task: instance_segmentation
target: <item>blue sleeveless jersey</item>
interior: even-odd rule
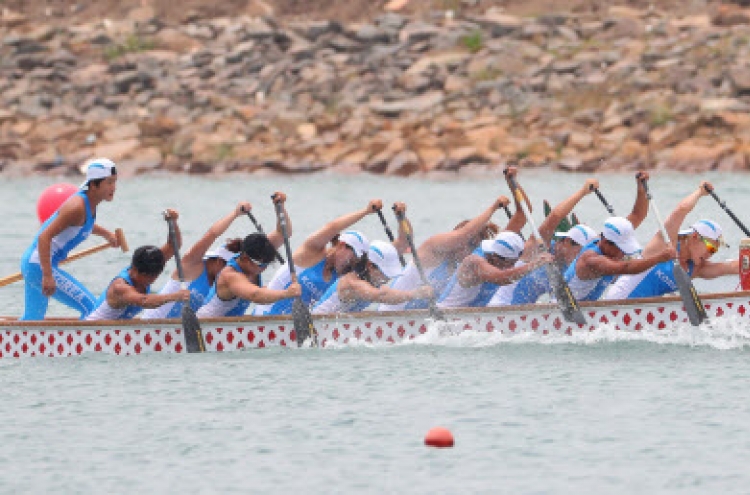
[[[135,286],[129,275],[129,271],[130,267],[127,267],[120,272],[110,283],[104,291],[97,302],[96,306],[97,308],[103,304],[106,300],[106,296],[109,288],[113,282],[119,278],[123,279],[128,285]],[[121,312],[117,319],[132,319],[144,309],[141,306],[129,305]],[[146,289],[146,294],[151,294],[151,288],[149,285]]]
[[[190,305],[193,310],[196,311],[208,301],[208,296],[212,288],[211,284],[209,282],[207,271],[204,264],[204,269],[200,276],[192,281],[188,286],[188,290],[190,291]],[[184,303],[181,301],[176,301],[165,318],[175,318],[180,316]]]
[[[577,256],[567,269],[564,274],[565,279],[574,295],[578,301],[589,301],[598,300],[607,288],[616,277],[613,275],[606,275],[594,280],[582,280],[577,277],[576,272],[577,262],[584,253],[588,251],[592,251],[600,255],[604,255],[598,245],[600,239],[597,239],[583,247]],[[587,286],[592,285],[592,287],[588,288],[586,293],[582,294],[578,290],[583,285]]]
[[[71,250],[72,250],[86,239],[91,234],[95,221],[95,216],[92,211],[88,197],[84,191],[78,191],[75,195],[83,198],[85,206],[86,216],[84,224],[79,227],[69,227],[64,230],[53,239],[51,247],[51,265],[56,266],[67,257]],[[39,236],[59,215],[59,208],[40,228],[32,244],[26,251],[23,256],[24,262],[28,262],[30,258],[34,255],[38,247]]]
[[[301,286],[301,300],[308,306],[314,301],[320,301],[328,289],[335,283],[338,278],[337,274],[334,269],[330,281],[325,281],[323,276],[326,260],[324,257],[319,263],[310,267],[303,269],[298,275],[298,281]],[[292,310],[293,299],[284,299],[273,304],[267,314],[268,315],[291,314]],[[288,288],[290,283],[285,285],[284,289]]]
[[[627,297],[628,299],[659,296],[677,291],[679,288],[673,274],[675,260],[669,260],[658,264],[651,268],[646,275]],[[694,266],[693,260],[688,260],[688,275],[692,277]]]

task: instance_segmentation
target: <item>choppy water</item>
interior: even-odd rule
[[[750,329],[744,321],[722,320],[710,328],[624,334],[605,328],[584,336],[554,337],[463,334],[455,337],[426,336],[415,342],[394,346],[354,346],[319,350],[273,349],[194,356],[153,355],[123,358],[100,355],[65,359],[1,360],[0,377],[7,393],[0,403],[0,492],[167,492],[208,493],[232,492],[393,493],[747,493],[750,476],[746,467],[750,452],[747,349]],[[485,208],[497,194],[509,194],[499,177],[433,181],[315,176],[302,178],[236,176],[224,179],[154,177],[122,181],[115,203],[100,208],[100,223],[110,227],[123,226],[131,245],[165,242],[167,229],[158,212],[169,205],[179,209],[187,244],[240,199],[250,199],[260,220],[270,229],[274,215],[267,195],[278,188],[287,192],[297,241],[332,217],[364,205],[370,197],[407,201],[417,238],[443,230]],[[16,272],[19,256],[36,231],[34,203],[40,191],[56,179],[2,181],[0,275]],[[97,293],[128,260],[113,250],[76,263],[71,269]],[[581,184],[585,177],[537,172],[521,177],[533,197],[557,202]],[[696,176],[664,175],[652,179],[652,188],[664,214],[699,182]],[[717,191],[741,217],[750,209],[746,175],[713,175]],[[629,176],[601,176],[602,190],[621,215],[629,213],[635,181]],[[732,247],[719,256],[734,257],[741,233],[710,198],[705,198],[688,220],[711,216],[722,222]],[[457,444],[453,450],[432,450],[421,445],[428,429],[441,424],[453,430]],[[0,314],[18,314],[22,305],[22,287],[0,287]],[[599,228],[607,213],[592,196],[575,209],[582,220]],[[383,237],[377,217],[368,217],[358,226],[372,238]],[[736,280],[696,284],[702,290],[733,290]],[[247,233],[249,221],[238,218],[229,235]],[[657,229],[650,218],[639,231],[643,242]],[[69,314],[58,305],[50,314]]]

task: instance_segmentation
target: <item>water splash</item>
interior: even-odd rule
[[[750,347],[750,326],[745,318],[734,316],[715,319],[698,327],[694,327],[686,323],[663,329],[649,327],[641,331],[626,331],[618,330],[612,325],[600,325],[595,330],[575,332],[571,335],[560,333],[543,334],[530,332],[513,333],[462,331],[462,322],[443,322],[429,320],[427,332],[412,339],[395,344],[399,346],[431,345],[458,348],[478,348],[502,345],[522,345],[526,344],[545,345],[600,345],[623,342],[644,342],[660,345],[668,345],[725,350],[742,350]],[[355,339],[351,339],[347,344],[327,344],[327,348],[365,347],[369,348],[390,347],[394,344],[373,343]]]

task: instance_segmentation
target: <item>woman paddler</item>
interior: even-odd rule
[[[671,242],[676,248],[679,262],[688,275],[692,278],[710,279],[730,275],[736,276],[739,272],[739,259],[713,263],[710,259],[724,243],[722,230],[718,223],[712,220],[699,220],[686,229],[679,230],[685,218],[695,207],[700,198],[709,195],[714,186],[705,181],[700,184],[699,188],[682,200],[666,219],[664,225]],[[604,299],[613,300],[660,296],[678,291],[678,286],[673,274],[674,258],[660,263],[641,273],[622,276],[611,286]],[[667,245],[660,232],[657,232],[643,250],[643,257],[649,257],[664,250]]]
[[[401,276],[403,272],[399,257],[408,245],[405,232],[399,227],[398,237],[392,243],[381,241],[371,241],[366,255],[357,262],[353,270],[337,279],[328,289],[313,309],[312,314],[360,312],[373,303],[397,304],[418,299],[431,298],[434,290],[428,285],[411,290],[399,290],[386,286],[388,282]],[[403,203],[397,203],[393,206],[397,213],[405,213],[407,206]]]
[[[328,288],[341,276],[353,269],[355,263],[367,252],[369,244],[367,239],[362,233],[355,230],[345,230],[366,216],[375,213],[382,208],[382,200],[371,200],[365,208],[340,217],[328,223],[311,235],[298,247],[293,256],[299,282],[302,287],[301,299],[305,304],[310,305],[320,300]],[[292,300],[284,300],[271,305],[256,306],[253,315],[267,315],[290,314],[292,309]],[[267,288],[278,290],[288,287],[291,282],[289,268],[285,265],[278,270],[269,284]]]
[[[168,238],[167,242],[160,248],[150,245],[140,247],[134,251],[131,265],[121,271],[110,283],[98,300],[96,308],[87,316],[85,320],[119,320],[132,319],[146,308],[156,308],[164,304],[175,301],[188,301],[191,293],[187,290],[179,290],[173,293],[161,295],[151,293],[151,286],[163,271],[166,263],[174,254],[172,245]],[[175,229],[178,247],[181,243],[181,233],[177,222],[178,212],[169,208],[165,213],[165,218],[174,220]]]
[[[212,225],[199,241],[194,244],[186,253],[182,259],[182,264],[185,280],[189,283],[188,288],[191,293],[190,304],[193,310],[197,311],[205,302],[218,274],[234,256],[242,250],[242,239],[229,239],[222,245],[214,249],[209,249],[214,242],[227,231],[234,220],[250,211],[252,207],[249,202],[240,202],[231,212]],[[142,318],[175,318],[180,316],[183,304],[179,301],[142,312]],[[167,294],[175,292],[180,289],[181,285],[176,269],[170,279],[161,290],[159,294]],[[269,233],[268,238],[276,248],[280,247],[283,241],[278,225],[276,231]],[[283,205],[286,200],[286,194],[277,191],[275,195]],[[288,222],[288,230],[291,237],[291,222]]]
[[[244,238],[242,245],[242,252],[234,256],[220,272],[207,298],[206,304],[200,308],[196,314],[199,318],[234,316],[243,316],[251,303],[262,304],[267,304],[299,296],[301,292],[300,285],[296,283],[292,283],[283,290],[276,290],[262,287],[260,280],[261,273],[276,259],[276,248],[265,234],[253,233]]]
[[[92,233],[105,239],[115,248],[120,244],[114,234],[96,223],[96,210],[101,201],[112,201],[116,190],[117,174],[115,165],[110,159],[98,158],[86,162],[86,178],[79,191],[66,200],[60,208],[43,224],[33,242],[22,257],[21,268],[25,283],[25,308],[21,320],[43,320],[51,297],[78,311],[83,319],[94,309],[96,298],[84,285],[71,275],[58,267],[59,263],[67,257],[69,253]]]

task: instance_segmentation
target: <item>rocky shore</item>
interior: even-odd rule
[[[645,168],[688,171],[725,170],[740,171],[750,169],[750,12],[740,5],[722,5],[703,14],[683,17],[653,8],[606,7],[595,15],[548,14],[532,17],[515,17],[496,8],[464,15],[446,9],[415,17],[386,12],[366,23],[344,24],[332,21],[279,21],[269,17],[193,18],[175,26],[162,22],[150,7],[134,8],[124,20],[106,19],[79,25],[40,24],[6,8],[0,17],[0,176],[75,172],[88,157],[107,156],[118,162],[120,174],[127,176],[159,170],[203,174],[235,171],[301,173],[329,170],[344,173],[366,172],[401,176],[436,171],[483,171],[513,160],[526,167],[547,166],[569,171],[622,170]]]

